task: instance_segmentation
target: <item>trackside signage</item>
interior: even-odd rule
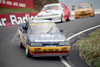
[[[33,0],[0,0],[0,7],[13,8],[24,8],[22,7],[27,8],[33,8]]]
[[[5,27],[15,26],[21,23],[24,23],[29,20],[34,20],[34,16],[38,14],[36,13],[19,13],[17,14],[0,14],[0,26],[7,26]]]

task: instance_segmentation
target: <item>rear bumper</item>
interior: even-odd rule
[[[35,20],[52,20],[54,22],[60,22],[61,20],[61,15],[57,15],[55,16],[50,16],[38,17],[36,15]]]
[[[92,16],[93,13],[92,12],[90,13],[75,13],[75,18],[84,17]]]

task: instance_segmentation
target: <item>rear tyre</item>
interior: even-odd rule
[[[29,49],[27,44],[26,46],[25,53],[27,57],[30,57],[32,55],[29,53]]]
[[[95,16],[94,11],[91,17],[94,17]]]
[[[66,21],[70,21],[69,16]]]
[[[24,48],[22,44],[23,43],[19,41],[19,44],[20,48]]]
[[[63,15],[61,15],[61,22],[63,22]]]
[[[68,19],[67,17],[66,21],[70,21],[69,17],[70,15],[68,12]]]

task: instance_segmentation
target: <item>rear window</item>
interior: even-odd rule
[[[88,4],[86,5],[80,5],[79,4],[78,9],[90,8],[90,5]]]
[[[59,10],[61,8],[60,5],[47,5],[49,6],[45,6],[43,9],[43,11],[48,10]]]

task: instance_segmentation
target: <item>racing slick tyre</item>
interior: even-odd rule
[[[70,15],[68,12],[68,19],[67,17],[66,21],[70,21],[69,17]]]
[[[70,21],[69,16],[66,21]]]
[[[23,43],[19,41],[19,44],[20,48],[24,48],[22,44]]]
[[[96,16],[95,15],[93,11],[91,18],[92,17]]]
[[[63,15],[61,15],[61,22],[63,22]]]
[[[27,44],[26,46],[25,53],[27,57],[30,57],[32,55],[29,53],[29,49]]]

